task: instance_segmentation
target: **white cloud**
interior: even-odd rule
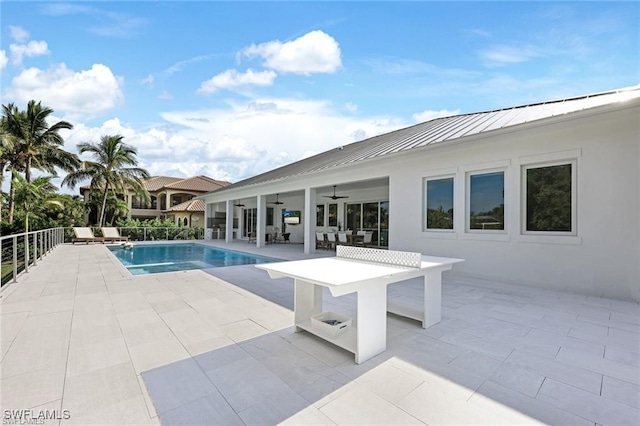
[[[47,43],[44,41],[34,41],[32,40],[25,44],[11,44],[9,47],[11,54],[13,64],[18,65],[22,63],[23,57],[31,57],[43,55],[49,53]]]
[[[29,32],[18,26],[9,26],[10,30],[11,36],[12,39],[19,43],[23,43],[27,41],[29,38]]]
[[[106,121],[100,127],[89,127],[78,123],[66,138],[66,148],[75,151],[76,144],[82,141],[98,141],[102,135],[123,135],[125,142],[137,148],[140,166],[146,168],[153,174],[184,176],[203,174],[222,180],[237,181],[342,145],[404,127],[408,123],[393,117],[372,117],[355,119],[350,116],[342,116],[334,110],[329,102],[322,101],[273,98],[264,98],[241,103],[229,104],[226,108],[210,110],[165,112],[162,116],[165,122],[153,128],[141,130],[125,126],[116,118]]]
[[[529,45],[519,46],[500,45],[498,46],[494,46],[479,53],[486,66],[494,67],[522,63],[543,55],[537,47]]]
[[[166,100],[170,100],[173,99],[173,95],[169,92],[165,90],[159,95],[158,94],[158,99]]]
[[[357,113],[358,109],[358,105],[355,104],[350,102],[348,102],[344,104],[346,110],[353,114]]]
[[[154,81],[154,76],[151,74],[148,75],[148,76],[141,80],[141,84],[144,85],[153,85]]]
[[[210,94],[226,89],[232,90],[249,86],[271,86],[277,75],[274,71],[261,71],[257,72],[249,69],[244,73],[240,73],[235,70],[231,69],[217,75],[208,80],[203,82],[198,90],[199,93]]]
[[[413,114],[413,118],[415,122],[420,123],[435,119],[436,118],[455,116],[460,114],[460,110],[459,109],[455,110],[427,110],[417,113]]]
[[[339,45],[335,39],[322,31],[317,30],[308,33],[294,40],[283,43],[277,40],[250,46],[242,50],[240,54],[250,58],[259,57],[264,59],[263,66],[284,73],[291,73],[307,75],[314,73],[333,73],[341,67],[341,53]]]
[[[122,100],[123,96],[121,90],[122,80],[115,76],[107,66],[100,64],[95,64],[88,70],[76,72],[67,68],[65,64],[61,64],[46,70],[35,68],[28,68],[12,79],[11,87],[6,91],[7,97],[19,104],[25,104],[32,99],[47,99],[47,105],[56,111],[61,112],[73,117],[91,116],[114,107]]]
[[[0,50],[0,70],[3,70],[6,66],[8,62],[8,58],[5,50]]]

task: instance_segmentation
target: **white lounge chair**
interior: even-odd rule
[[[128,236],[121,236],[117,228],[113,227],[101,227],[104,241],[109,241],[113,242],[120,241],[128,242],[129,238]]]
[[[84,242],[87,244],[90,242],[102,242],[104,245],[104,240],[102,237],[98,237],[94,236],[93,231],[88,227],[74,227],[73,229],[75,237],[72,240],[72,244],[75,244],[75,242]]]

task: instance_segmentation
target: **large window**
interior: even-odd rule
[[[316,226],[321,227],[325,226],[324,225],[325,210],[325,206],[323,205],[317,205],[316,210]]]
[[[454,217],[453,201],[454,201],[454,177],[446,177],[448,178],[427,179],[425,183],[426,195],[426,219],[425,228],[428,230],[453,230],[454,225],[453,221]]]
[[[338,225],[338,205],[336,204],[329,204],[328,207],[328,226],[335,227],[339,226]]]
[[[467,225],[469,230],[490,231],[505,231],[504,192],[504,171],[493,172],[473,173],[468,175],[468,220]]]
[[[148,206],[146,203],[143,199],[139,198],[136,196],[132,196],[132,208],[135,209],[151,209],[156,210],[157,208],[157,198],[154,196],[150,196],[150,203]]]
[[[266,226],[273,226],[274,224],[274,208],[272,207],[267,207],[266,210]]]
[[[524,166],[523,173],[524,195],[523,199],[524,205],[523,209],[524,217],[524,232],[531,233],[575,233],[575,219],[576,215],[575,196],[575,161],[566,163],[541,166]]]

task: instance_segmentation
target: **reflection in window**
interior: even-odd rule
[[[453,229],[453,216],[454,180],[452,176],[451,178],[433,179],[427,180],[426,185],[426,229],[444,229],[446,230]]]
[[[266,226],[273,226],[274,224],[274,208],[272,207],[267,207],[266,210]]]
[[[572,217],[573,213],[572,196],[572,163],[552,166],[542,167],[530,167],[525,169],[526,189],[526,231],[568,232],[572,232]]]
[[[334,227],[338,226],[338,205],[336,204],[329,204],[328,207],[328,226],[330,226]]]
[[[469,229],[474,230],[504,230],[504,171],[471,175],[469,179]]]
[[[322,227],[324,226],[325,206],[323,205],[317,205],[316,210],[316,226]]]

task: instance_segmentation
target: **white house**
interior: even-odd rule
[[[630,88],[498,110],[440,118],[354,143],[348,144],[225,187],[200,197],[207,205],[205,213],[235,232],[226,233],[227,242],[255,233],[257,247],[264,245],[272,228],[291,233],[290,241],[301,243],[306,254],[315,251],[315,229],[368,229],[377,232],[373,244],[399,250],[418,251],[426,254],[467,259],[455,268],[458,273],[534,286],[640,301],[640,85]],[[298,224],[286,223],[285,216],[300,217]]]

